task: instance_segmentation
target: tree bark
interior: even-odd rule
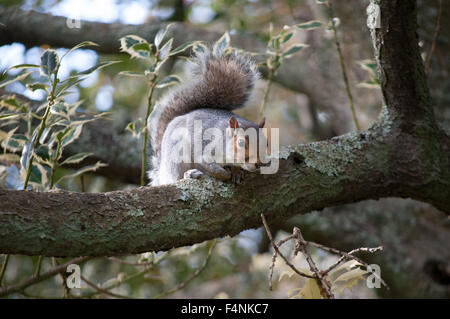
[[[382,87],[387,106],[383,110],[379,120],[367,131],[353,132],[325,141],[289,147],[283,150],[280,157],[280,169],[276,175],[247,174],[242,185],[236,186],[207,178],[200,180],[184,180],[171,185],[156,187],[143,187],[132,190],[95,194],[60,192],[39,193],[28,191],[0,190],[0,252],[51,256],[114,255],[163,250],[227,235],[232,236],[245,229],[259,226],[261,212],[270,220],[282,220],[290,216],[336,205],[383,197],[408,197],[430,203],[446,213],[450,213],[450,139],[437,125],[433,117],[432,106],[419,54],[415,30],[416,8],[414,1],[381,1],[381,29],[375,30],[373,34]]]

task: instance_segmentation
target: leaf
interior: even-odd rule
[[[82,126],[82,124],[75,127],[70,127],[63,132],[59,134],[55,135],[60,143],[62,148],[68,145],[77,139],[81,133],[83,124]]]
[[[0,83],[0,88],[2,88],[8,85],[17,81],[21,81],[23,80],[30,75],[34,71],[27,71],[29,72],[25,72],[21,74],[20,74],[12,79],[4,82]]]
[[[303,296],[303,298],[308,299],[321,299],[321,294],[320,289],[317,283],[317,280],[313,278],[309,278],[299,293],[299,295]]]
[[[36,184],[40,186],[45,186],[48,182],[49,181],[48,177],[50,172],[50,168],[46,167],[39,163],[35,162],[32,164],[32,168],[29,180],[29,183]]]
[[[95,171],[100,168],[103,167],[107,166],[106,164],[102,163],[100,161],[93,165],[86,166],[80,169],[75,171],[74,173],[66,175],[60,178],[57,182],[58,183],[62,180],[64,179],[73,178],[88,172],[92,172]]]
[[[332,284],[332,291],[341,292],[345,290],[346,289],[351,289],[355,286],[357,285],[360,280],[365,280],[364,274],[365,276],[368,272],[358,267],[358,268],[353,269],[344,273],[334,280]]]
[[[362,277],[363,275],[367,274],[367,271],[362,269],[359,267],[356,268],[351,270],[350,270],[344,273],[335,279],[334,282],[335,283],[339,281],[346,281],[351,280],[358,277]]]
[[[126,71],[122,71],[117,74],[123,76],[140,77],[145,77],[145,74],[137,72]]]
[[[269,44],[268,46],[269,50],[276,51],[278,51],[280,47],[280,36],[278,35],[270,39]]]
[[[295,273],[295,272],[291,270],[289,271],[284,271],[280,274],[279,279],[279,281],[283,280],[286,277],[291,278]]]
[[[192,47],[198,43],[198,41],[189,41],[191,42],[187,42],[179,46],[170,52],[169,56],[172,56],[180,53],[183,52],[189,48]]]
[[[55,96],[58,97],[62,97],[62,95],[70,89],[74,87],[85,79],[85,78],[78,79],[74,80],[73,78],[69,78],[59,83],[55,91]]]
[[[223,36],[216,42],[215,43],[213,47],[213,51],[214,55],[219,56],[221,56],[229,46],[230,44],[230,37],[228,32],[225,32]]]
[[[29,141],[27,141],[24,145],[21,156],[20,161],[21,166],[26,170],[27,170],[30,159],[33,154],[33,143],[32,143]]]
[[[20,161],[20,157],[16,154],[0,154],[0,162],[5,163],[19,163]]]
[[[11,96],[6,97],[1,100],[0,101],[0,105],[1,107],[5,107],[11,110],[17,110],[21,108],[21,105],[20,105],[18,100],[15,97],[15,95],[11,95]]]
[[[30,90],[34,92],[35,91],[40,89],[45,91],[47,92],[48,85],[41,83],[33,83],[31,84],[26,84],[26,87]]]
[[[172,47],[173,39],[172,37],[170,40],[166,42],[159,52],[159,54],[158,56],[160,60],[164,60],[167,56],[168,57]]]
[[[48,146],[44,145],[40,145],[36,148],[35,153],[35,157],[40,163],[45,164],[51,166],[51,159],[50,150]]]
[[[70,77],[72,77],[73,78],[85,75],[88,75],[96,71],[109,66],[115,64],[122,62],[123,61],[105,61],[97,64],[92,67],[78,73]]]
[[[132,57],[146,58],[150,58],[152,52],[151,49],[152,45],[146,42],[142,42],[132,46],[130,50],[133,52]]]
[[[282,57],[286,59],[291,57],[296,53],[303,49],[304,48],[308,46],[309,45],[303,44],[294,44],[285,51],[282,55]]]
[[[357,84],[358,88],[359,87],[371,89],[378,89],[380,88],[380,84],[377,82],[370,80],[369,80]]]
[[[319,285],[318,287],[317,281],[313,278],[309,278],[306,282],[304,286],[301,288],[295,288],[288,291],[288,297],[293,299],[295,298],[316,299],[321,299],[321,295]],[[297,294],[293,294],[294,292],[298,292]]]
[[[55,50],[49,49],[48,48],[41,56],[41,68],[44,73],[48,75],[53,73],[55,71],[58,64],[58,56]]]
[[[336,273],[343,269],[347,270],[351,270],[353,268],[360,266],[362,266],[362,264],[357,261],[352,259],[346,262],[340,266],[334,269],[330,272],[330,276],[331,276]]]
[[[121,51],[125,52],[131,55],[132,57],[135,52],[132,48],[134,46],[140,43],[146,43],[148,42],[144,39],[138,36],[134,35],[128,35],[121,38],[120,39],[120,47]]]
[[[363,60],[357,61],[357,63],[373,77],[376,76],[377,70],[377,66],[375,61],[374,60],[366,59],[367,60]]]
[[[20,113],[1,113],[0,116],[0,120],[15,118],[21,115]]]
[[[69,54],[75,50],[86,46],[99,46],[98,44],[91,41],[85,41],[73,47],[62,56],[60,60],[62,60],[65,56]]]
[[[62,115],[60,116],[67,117],[68,115],[69,109],[69,105],[66,103],[64,102],[60,102],[55,104],[50,107],[50,112],[53,114]]]
[[[304,30],[312,30],[323,26],[325,24],[322,22],[317,20],[313,20],[311,21],[310,21],[302,23],[295,25],[298,28]]]
[[[169,75],[162,80],[158,82],[159,83],[155,86],[158,88],[163,88],[177,83],[181,83],[182,82],[181,78],[176,75]]]
[[[164,38],[167,32],[172,25],[173,24],[169,24],[159,30],[156,35],[154,39],[154,43],[157,49],[159,46]]]
[[[143,128],[142,126],[142,122],[141,120],[137,120],[129,123],[128,124],[125,129],[126,130],[132,133],[133,137],[138,138],[139,138]]]
[[[206,45],[205,45],[201,42],[199,42],[194,45],[193,49],[196,54],[205,52],[207,49]]]
[[[79,163],[85,159],[87,157],[93,155],[93,153],[89,153],[85,152],[86,153],[79,153],[71,156],[64,160],[60,165],[74,164]]]
[[[281,44],[283,44],[289,41],[292,37],[294,33],[292,32],[288,32],[290,33],[283,34],[280,39],[281,40]]]

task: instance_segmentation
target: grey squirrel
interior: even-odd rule
[[[259,77],[256,64],[248,57],[239,53],[215,53],[214,50],[206,49],[196,54],[191,67],[189,80],[185,83],[170,91],[156,105],[154,113],[149,119],[149,127],[153,152],[152,159],[152,167],[148,172],[148,176],[151,180],[150,185],[154,186],[172,183],[183,178],[198,178],[203,174],[207,174],[223,181],[238,180],[240,168],[249,171],[256,171],[261,164],[259,153],[250,152],[249,145],[249,138],[241,132],[251,127],[257,130],[264,126],[264,118],[259,125],[236,115],[231,111],[244,107]],[[226,129],[232,129],[232,136],[228,136],[227,142],[219,141],[223,146],[223,151],[216,160],[179,161],[179,145],[180,139],[186,139],[188,156],[191,158],[195,136],[195,125],[201,121],[201,138],[208,129],[219,129],[224,139],[231,132]],[[245,154],[245,161],[236,161],[236,153]],[[268,141],[259,135],[258,142],[265,147]],[[206,141],[202,140],[201,145],[202,151],[206,149],[207,145]]]

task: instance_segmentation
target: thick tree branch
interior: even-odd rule
[[[359,201],[365,199],[391,196],[410,197],[432,203],[443,211],[450,212],[450,195],[449,178],[433,177],[420,171],[401,170],[402,166],[412,164],[394,162],[397,150],[404,142],[400,139],[393,140],[396,144],[388,143],[390,117],[386,114],[369,132],[355,132],[326,141],[293,147],[283,150],[279,172],[274,175],[248,174],[241,185],[235,186],[210,179],[200,180],[184,180],[172,185],[157,187],[143,187],[132,190],[97,194],[62,192],[0,191],[0,252],[50,256],[107,255],[116,255],[168,249],[227,235],[232,236],[245,229],[260,226],[260,213],[264,213],[269,219],[283,219],[292,215],[322,209],[328,206]],[[416,158],[412,163],[426,171],[435,171],[432,160]],[[449,166],[439,168],[444,175],[449,176]],[[414,174],[409,178],[404,178],[409,173]],[[448,152],[440,155],[448,158]]]

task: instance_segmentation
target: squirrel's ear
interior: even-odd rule
[[[230,117],[229,122],[229,127],[235,129],[239,128],[239,124],[237,120],[234,117]]]
[[[266,118],[264,116],[259,123],[259,125],[258,123],[259,128],[263,128],[264,127]]]

